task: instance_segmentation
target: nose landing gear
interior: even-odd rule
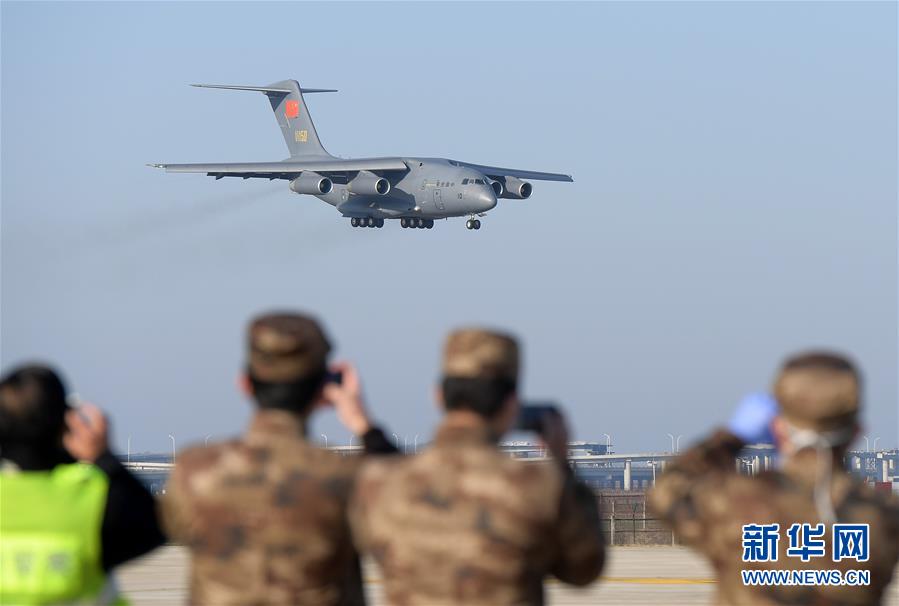
[[[476,219],[470,219],[466,221],[466,228],[470,230],[479,230],[481,226],[480,220]]]

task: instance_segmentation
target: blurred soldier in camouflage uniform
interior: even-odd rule
[[[482,330],[460,330],[450,335],[444,352],[442,385],[437,395],[447,413],[427,451],[414,457],[368,460],[360,474],[349,513],[358,547],[374,556],[383,573],[387,598],[390,604],[491,604],[543,604],[543,577],[550,574],[567,583],[585,585],[598,577],[604,558],[596,498],[588,488],[576,481],[566,462],[567,433],[561,416],[554,419],[544,438],[556,461],[546,464],[517,462],[497,449],[498,440],[514,424],[519,406],[516,391],[519,369],[518,345],[511,337]]]
[[[857,432],[861,392],[860,377],[850,362],[837,355],[814,352],[796,356],[785,363],[774,384],[774,398],[759,393],[743,400],[727,428],[717,431],[674,461],[660,477],[649,498],[653,509],[670,523],[681,540],[709,558],[718,578],[718,602],[724,604],[776,604],[855,605],[880,603],[899,556],[899,500],[856,480],[843,470],[842,460]],[[766,570],[870,570],[869,586],[744,586],[741,570]],[[870,524],[870,559],[864,563],[849,559],[833,562],[832,524]],[[751,477],[737,475],[734,458],[746,444],[769,442],[773,439],[782,458],[781,468]],[[779,524],[776,562],[743,561],[743,525]],[[824,524],[824,557],[811,557],[807,562],[786,552],[790,545],[786,531],[795,523]]]
[[[363,603],[361,577],[346,518],[347,502],[359,457],[343,457],[312,445],[305,436],[309,417],[316,405],[333,404],[343,424],[362,439],[368,451],[392,451],[380,430],[371,427],[362,405],[359,380],[354,369],[346,364],[328,368],[326,360],[331,346],[316,321],[298,314],[283,313],[259,317],[249,327],[247,371],[243,383],[258,407],[246,433],[240,438],[206,447],[190,448],[180,454],[162,503],[163,523],[171,539],[185,544],[191,550],[190,603],[214,605],[241,604],[327,605]],[[342,372],[342,384],[329,380],[335,370]]]

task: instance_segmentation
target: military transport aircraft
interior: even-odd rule
[[[285,80],[264,87],[202,84],[191,85],[199,87],[263,92],[268,98],[290,153],[290,158],[279,162],[203,164],[150,164],[167,172],[204,173],[217,179],[225,177],[280,179],[289,181],[289,189],[298,194],[310,194],[333,206],[356,227],[383,227],[386,219],[399,219],[402,228],[433,228],[435,219],[468,216],[466,227],[470,230],[480,229],[480,217],[497,205],[497,199],[528,199],[532,192],[532,185],[523,179],[573,182],[569,175],[486,166],[438,158],[391,157],[344,159],[332,156],[322,146],[303,98],[303,93],[337,92],[329,89],[302,89],[295,80]]]

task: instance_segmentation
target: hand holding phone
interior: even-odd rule
[[[366,410],[362,393],[361,383],[357,370],[348,362],[342,362],[333,365],[328,371],[323,390],[323,400],[334,407],[341,423],[356,436],[363,436],[372,426]]]
[[[569,435],[564,416],[559,407],[552,403],[522,403],[516,424],[515,429],[521,431],[531,431],[537,433],[553,457],[563,465],[567,467],[567,451]]]
[[[560,410],[555,404],[547,402],[522,402],[514,429],[518,431],[528,431],[543,434],[547,421],[552,415],[561,416]]]
[[[73,458],[81,461],[93,463],[108,449],[108,422],[105,416],[99,408],[91,404],[84,404],[79,407],[69,410],[66,414],[66,420],[67,430],[63,437],[63,445]]]

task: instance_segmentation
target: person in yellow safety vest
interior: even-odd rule
[[[88,404],[76,410],[68,406],[65,387],[56,373],[46,366],[28,365],[16,368],[0,378],[0,604],[123,604],[110,572],[116,566],[151,550],[165,542],[157,521],[153,496],[108,450],[108,422],[99,409]]]

